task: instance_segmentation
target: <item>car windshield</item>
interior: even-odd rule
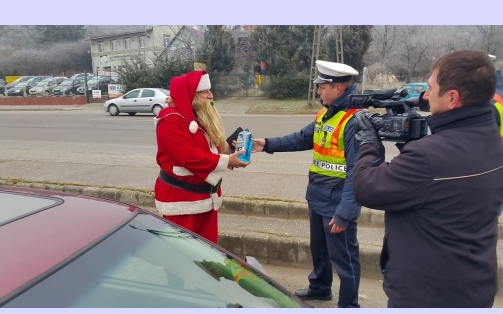
[[[193,235],[150,214],[139,214],[110,236],[57,271],[3,305],[4,307],[69,308],[81,307],[90,308],[198,308],[221,307],[303,307],[297,301],[260,274],[213,246]]]
[[[24,77],[20,77],[22,78],[19,78],[8,84],[10,84],[14,85],[22,81],[26,80],[26,78]]]
[[[67,80],[63,81],[60,85],[69,86],[71,86],[74,80]]]
[[[26,82],[22,82],[17,84],[16,83],[15,88],[17,88],[27,86],[28,83]]]
[[[36,86],[45,86],[51,82],[51,80],[46,80],[48,81],[43,80],[45,81],[41,81],[36,84]]]
[[[93,85],[97,84],[98,80],[96,79],[90,79],[92,80],[88,80],[87,83],[89,85]]]

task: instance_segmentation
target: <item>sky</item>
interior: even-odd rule
[[[357,1],[319,1],[279,0],[275,1],[267,0],[240,1],[220,0],[209,1],[193,0],[189,2],[152,0],[146,1],[88,0],[76,3],[60,0],[51,0],[51,6],[40,5],[40,0],[23,0],[22,10],[17,1],[4,1],[0,6],[0,25],[211,25],[374,25],[480,25],[501,24],[501,17],[493,12],[495,8],[501,8],[500,0],[481,0],[476,2],[460,1],[444,1],[432,0],[412,1],[407,4],[404,0],[378,1],[363,0]],[[411,11],[412,7],[418,10]],[[27,8],[38,8],[33,10]]]

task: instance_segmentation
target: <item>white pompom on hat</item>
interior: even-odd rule
[[[211,89],[211,85],[209,77],[210,76],[206,73],[201,76],[199,83],[196,89],[196,92],[207,90]]]

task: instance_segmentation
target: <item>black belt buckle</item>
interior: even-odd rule
[[[219,187],[220,187],[222,180],[221,178],[218,183],[217,184],[217,185],[211,187],[210,192],[211,193],[217,193]]]

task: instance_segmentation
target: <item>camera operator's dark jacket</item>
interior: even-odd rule
[[[497,263],[496,250],[498,227],[498,208],[503,202],[503,143],[496,129],[491,104],[482,106],[457,109],[430,117],[427,121],[433,134],[405,145],[398,156],[389,163],[383,162],[385,155],[383,145],[365,144],[360,147],[354,175],[354,191],[357,201],[364,206],[385,211],[385,234],[381,260],[381,266],[384,272],[384,289],[392,304],[397,307],[488,307],[492,306],[497,287]]]
[[[355,119],[351,118],[346,125],[344,132],[344,152],[347,166],[346,175],[346,179],[328,177],[311,172],[309,172],[309,181],[306,193],[306,198],[309,208],[319,215],[327,217],[334,217],[336,224],[346,228],[350,221],[359,217],[360,213],[361,207],[355,200],[352,189],[354,166],[358,148],[354,138],[355,132],[354,123]],[[313,118],[313,122],[303,128],[299,131],[282,137],[272,138],[266,138],[266,145],[263,150],[268,153],[298,151],[309,150],[313,149],[313,141],[315,122]],[[345,93],[334,101],[330,106],[326,114],[327,118],[331,117],[341,110],[347,110],[349,103],[349,95],[356,93],[356,85],[352,85]]]

